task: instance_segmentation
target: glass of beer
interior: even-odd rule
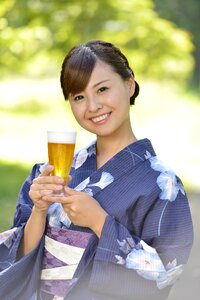
[[[61,177],[65,180],[66,180],[69,174],[73,159],[76,140],[76,131],[68,131],[60,130],[62,131],[54,130],[48,130],[47,132],[48,146],[48,154],[49,164],[54,166],[54,170],[52,171],[52,175]],[[59,192],[54,192],[54,196],[62,196],[64,195],[64,191],[57,191]]]

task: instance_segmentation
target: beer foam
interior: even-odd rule
[[[48,142],[53,143],[73,144],[75,144],[76,140],[76,131],[62,131],[48,130],[47,132],[47,136]]]

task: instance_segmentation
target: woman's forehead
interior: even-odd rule
[[[90,86],[94,86],[100,82],[101,81],[106,81],[110,80],[117,75],[117,74],[110,65],[106,63],[99,60],[98,60],[95,65],[92,72],[88,82],[87,87]]]

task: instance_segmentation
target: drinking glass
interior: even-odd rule
[[[48,154],[49,164],[54,166],[54,170],[52,171],[52,175],[61,177],[65,180],[66,180],[69,174],[73,159],[76,140],[76,131],[52,130],[48,130],[47,132],[48,148]],[[63,196],[64,194],[64,189],[61,191],[56,191],[54,192],[54,196]]]

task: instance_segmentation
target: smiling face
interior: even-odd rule
[[[84,128],[100,137],[116,135],[118,138],[123,137],[124,133],[131,130],[129,113],[130,105],[130,97],[133,95],[135,86],[133,77],[132,76],[127,80],[123,80],[120,75],[113,71],[111,66],[99,60],[97,60],[86,88],[81,92],[74,95],[70,94],[69,99],[72,111],[78,123]]]

